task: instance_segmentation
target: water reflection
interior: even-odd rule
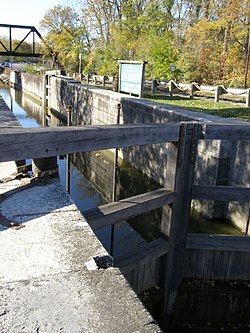
[[[238,228],[225,219],[212,219],[212,220],[205,217],[193,210],[191,213],[191,219],[192,223],[190,225],[190,232],[198,233],[217,234],[237,235],[241,236],[245,234]]]
[[[12,110],[16,117],[22,127],[27,128],[36,127],[40,127],[42,123],[42,116],[39,116],[40,111],[41,107],[32,101],[31,101],[20,92],[13,89],[10,89],[6,87],[1,85],[0,88],[0,93],[8,106]],[[28,109],[29,113],[24,110]]]

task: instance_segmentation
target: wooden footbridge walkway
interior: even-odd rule
[[[188,232],[189,226],[190,205],[193,198],[203,200],[238,201],[250,201],[250,188],[230,186],[198,186],[193,184],[198,140],[249,140],[250,134],[250,124],[234,124],[212,123],[200,124],[191,122],[173,123],[169,122],[164,124],[147,124],[69,127],[24,129],[18,128],[0,128],[0,162],[18,160],[29,158],[40,158],[65,154],[161,143],[166,142],[170,143],[176,159],[172,172],[175,177],[173,188],[169,187],[146,193],[102,206],[87,213],[86,217],[93,229],[114,224],[121,220],[127,219],[167,205],[172,209],[169,218],[169,232],[161,238],[150,243],[147,248],[117,264],[134,287],[137,293],[159,282],[160,276],[164,275],[163,281],[166,293],[165,314],[169,315],[173,310],[177,293],[182,280],[187,277],[205,279],[250,280],[250,238],[246,236],[235,236],[192,234]]]

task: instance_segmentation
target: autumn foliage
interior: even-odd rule
[[[223,84],[229,86],[241,87],[250,85],[248,69],[250,46],[249,38],[250,34],[250,0],[106,0],[81,0],[71,7],[56,6],[45,14],[41,24],[47,33],[45,50],[47,54],[53,49],[58,56],[60,62],[67,70],[78,71],[79,53],[82,53],[82,71],[86,73],[97,73],[101,75],[114,75],[117,71],[117,60],[125,59],[132,60],[144,60],[148,62],[146,75],[150,79],[167,80],[174,79],[182,81],[194,81],[205,84]]]

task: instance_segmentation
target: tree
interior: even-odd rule
[[[173,0],[164,0],[160,1],[150,0],[126,0],[112,3],[109,1],[91,0],[87,0],[88,6],[91,2],[91,7],[86,7],[93,15],[93,21],[96,25],[95,36],[98,36],[99,30],[99,40],[97,37],[94,48],[96,65],[95,69],[100,73],[112,74],[118,70],[117,60],[121,59],[134,60],[144,60],[151,59],[150,49],[153,39],[164,35],[166,38],[165,32],[169,30],[171,26],[171,9],[173,4]],[[109,12],[104,15],[104,11],[99,14],[101,8],[105,3],[109,5]],[[98,12],[98,16],[94,15]],[[167,39],[169,42],[169,35]]]
[[[48,55],[53,51],[66,69],[77,70],[79,52],[83,55],[82,65],[85,72],[112,75],[118,71],[117,60],[144,60],[149,62],[146,68],[147,77],[168,80],[173,76],[181,80],[204,82],[210,84],[224,84],[240,86],[245,82],[249,81],[248,68],[250,53],[249,35],[250,31],[250,6],[247,0],[104,0],[78,0],[80,11],[69,7],[56,6],[47,12],[42,22],[42,26],[48,30],[45,49]],[[176,65],[176,70],[173,74],[170,69],[171,62]]]
[[[47,35],[45,39],[44,54],[48,57],[53,57],[66,69],[72,71],[76,71],[78,67],[79,55],[81,53],[85,53],[89,51],[90,38],[85,25],[78,14],[70,7],[63,7],[59,5],[46,12],[42,21],[40,22],[41,28],[47,30]]]
[[[246,70],[246,60],[248,51],[250,7],[247,0],[233,0],[221,1],[217,0],[216,4],[221,3],[217,8],[210,6],[208,11],[191,26],[185,30],[184,35],[183,43],[180,49],[180,54],[179,63],[183,73],[183,77],[188,80],[192,79],[201,82],[212,84],[226,84],[236,86],[243,86],[244,74]]]

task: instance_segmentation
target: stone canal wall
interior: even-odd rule
[[[28,73],[24,73],[15,71],[11,71],[10,74],[10,83],[13,88],[22,90],[23,92],[33,98],[38,102],[42,102],[44,87],[43,76],[40,75],[36,75]]]
[[[91,125],[117,124],[117,107],[120,102],[120,94],[113,92],[87,87],[69,78],[62,79],[57,77],[50,77],[50,97],[49,101],[50,107],[66,115],[67,115],[66,108],[67,110],[68,105],[72,105],[73,111],[72,120],[74,124],[83,125],[81,124]]]
[[[49,76],[48,88],[49,107],[67,116],[67,105],[73,105],[73,124],[78,125],[94,125],[117,124],[118,120],[118,105],[121,104],[121,111],[118,123],[148,123],[152,122],[161,123],[172,121],[224,122],[231,123],[237,121],[189,111],[184,109],[152,102],[105,90],[84,85],[70,78]],[[248,142],[222,141],[216,140],[204,141],[200,140],[198,147],[198,153],[196,167],[195,183],[207,185],[237,185],[250,186],[249,168],[250,146]],[[168,167],[173,159],[171,145],[167,144],[128,148],[122,151],[123,158],[152,178],[163,186],[172,186],[174,175],[169,174]],[[195,200],[192,207],[209,218],[219,218],[224,217],[238,225],[242,231],[246,231],[249,218],[249,205],[245,203],[230,203],[207,201],[203,202]],[[22,89],[35,92],[42,91],[41,84],[42,78],[32,80],[30,76],[27,80],[22,79]]]

